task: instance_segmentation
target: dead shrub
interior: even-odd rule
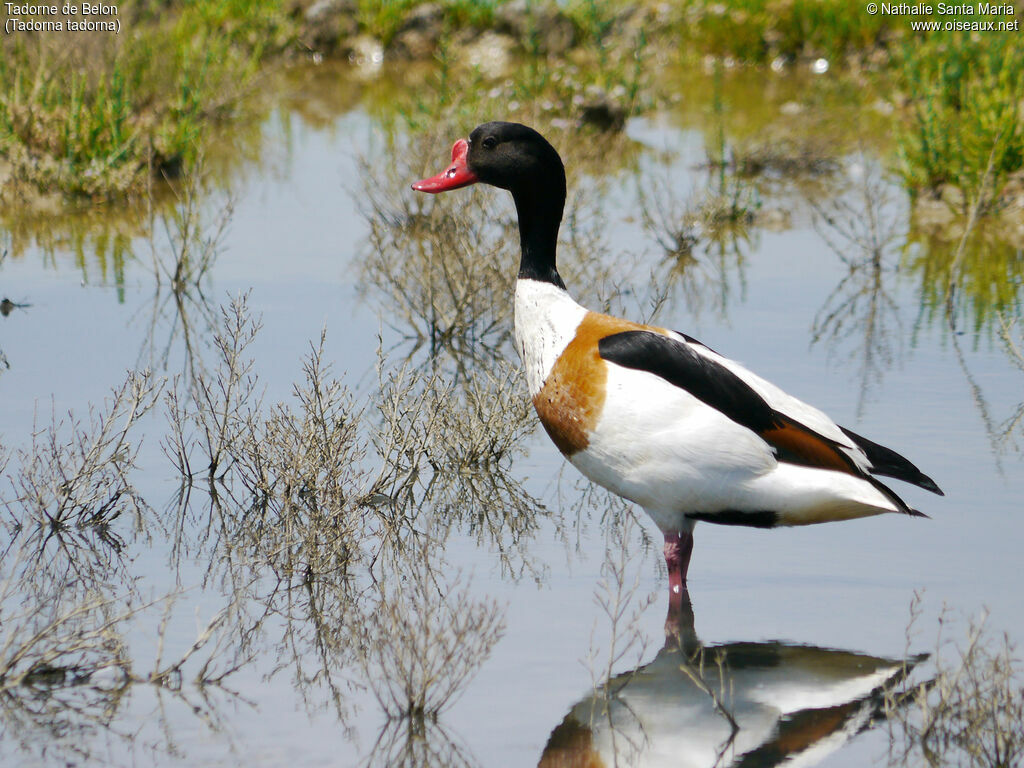
[[[30,567],[43,569],[50,579],[63,568],[83,578],[95,567],[107,568],[115,563],[126,532],[144,530],[150,509],[130,479],[139,449],[129,434],[158,400],[162,382],[145,372],[130,372],[123,383],[116,388],[102,409],[90,408],[85,421],[70,411],[63,419],[52,412],[48,426],[33,428],[30,445],[14,452],[14,470],[7,475],[8,492],[0,498],[11,543],[24,531],[37,553]],[[131,517],[128,531],[122,525],[125,514]]]
[[[503,611],[491,600],[476,600],[458,575],[444,579],[422,551],[409,553],[400,570],[379,587],[375,598],[353,614],[352,630],[362,651],[357,657],[366,681],[384,713],[391,719],[433,720],[452,703],[483,662],[504,631]]]

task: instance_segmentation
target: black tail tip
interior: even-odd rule
[[[917,482],[918,486],[926,490],[941,496],[946,495],[939,487],[932,479],[925,475],[921,474]]]

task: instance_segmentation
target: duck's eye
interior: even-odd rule
[[[494,148],[497,144],[496,138],[492,136],[488,136],[483,139],[482,144],[483,148],[490,150]]]

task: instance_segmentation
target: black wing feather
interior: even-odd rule
[[[943,492],[931,478],[923,474],[916,466],[903,456],[888,448],[861,436],[844,427],[839,428],[859,447],[863,450],[871,463],[873,473],[901,480],[917,486],[942,496]]]
[[[732,371],[694,351],[687,345],[665,335],[649,331],[626,331],[601,338],[598,344],[600,357],[624,367],[650,372],[687,391],[708,405],[720,411],[736,422],[758,433],[771,429],[776,421],[776,413],[760,395]]]
[[[908,513],[915,514],[896,494],[856,466],[846,453],[839,449],[839,444],[774,409],[748,384],[726,367],[696,352],[687,344],[660,333],[639,330],[618,333],[600,339],[598,345],[600,357],[624,367],[650,372],[683,389],[736,422],[760,435],[773,445],[779,460],[823,468],[844,469],[869,481]],[[900,454],[841,427],[844,433],[863,451],[872,465],[872,473],[900,479],[941,495],[939,487]],[[683,336],[689,343],[700,344],[694,339]]]
[[[839,448],[839,444],[774,409],[748,384],[726,367],[694,351],[688,344],[658,333],[647,331],[628,331],[611,335],[599,340],[599,354],[605,360],[630,368],[650,372],[683,389],[736,422],[756,433],[771,445],[778,460],[813,467],[836,469],[867,478],[866,474]]]

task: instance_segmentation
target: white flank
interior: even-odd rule
[[[684,518],[687,513],[744,512],[777,512],[779,525],[801,525],[873,515],[896,510],[891,501],[869,483],[846,473],[779,463],[766,441],[685,391],[652,374],[610,364],[604,409],[585,450],[571,456],[570,461],[586,476],[610,490],[643,506],[662,530],[686,530],[694,524]]]
[[[573,338],[587,310],[572,299],[565,290],[549,283],[530,279],[519,279],[516,284],[514,329],[516,346],[523,362],[529,393],[531,397],[540,390],[556,360]]]
[[[591,479],[614,492],[643,506],[662,528],[675,528],[684,512],[717,511],[721,509],[741,509],[742,489],[771,472],[778,465],[769,447],[761,438],[691,395],[654,374],[609,364],[604,408],[585,450],[571,456],[569,460]],[[660,516],[661,510],[674,518],[671,524]]]
[[[899,673],[903,668],[902,664],[894,662],[890,665],[869,669],[871,660],[865,661],[866,673],[861,675],[845,674],[831,678],[823,674],[814,674],[812,670],[796,668],[788,670],[790,676],[764,674],[763,685],[751,689],[748,693],[749,698],[775,708],[786,714],[815,709],[828,709],[865,698]],[[827,652],[820,651],[823,661],[828,662]],[[837,657],[844,658],[843,651],[834,651]]]

